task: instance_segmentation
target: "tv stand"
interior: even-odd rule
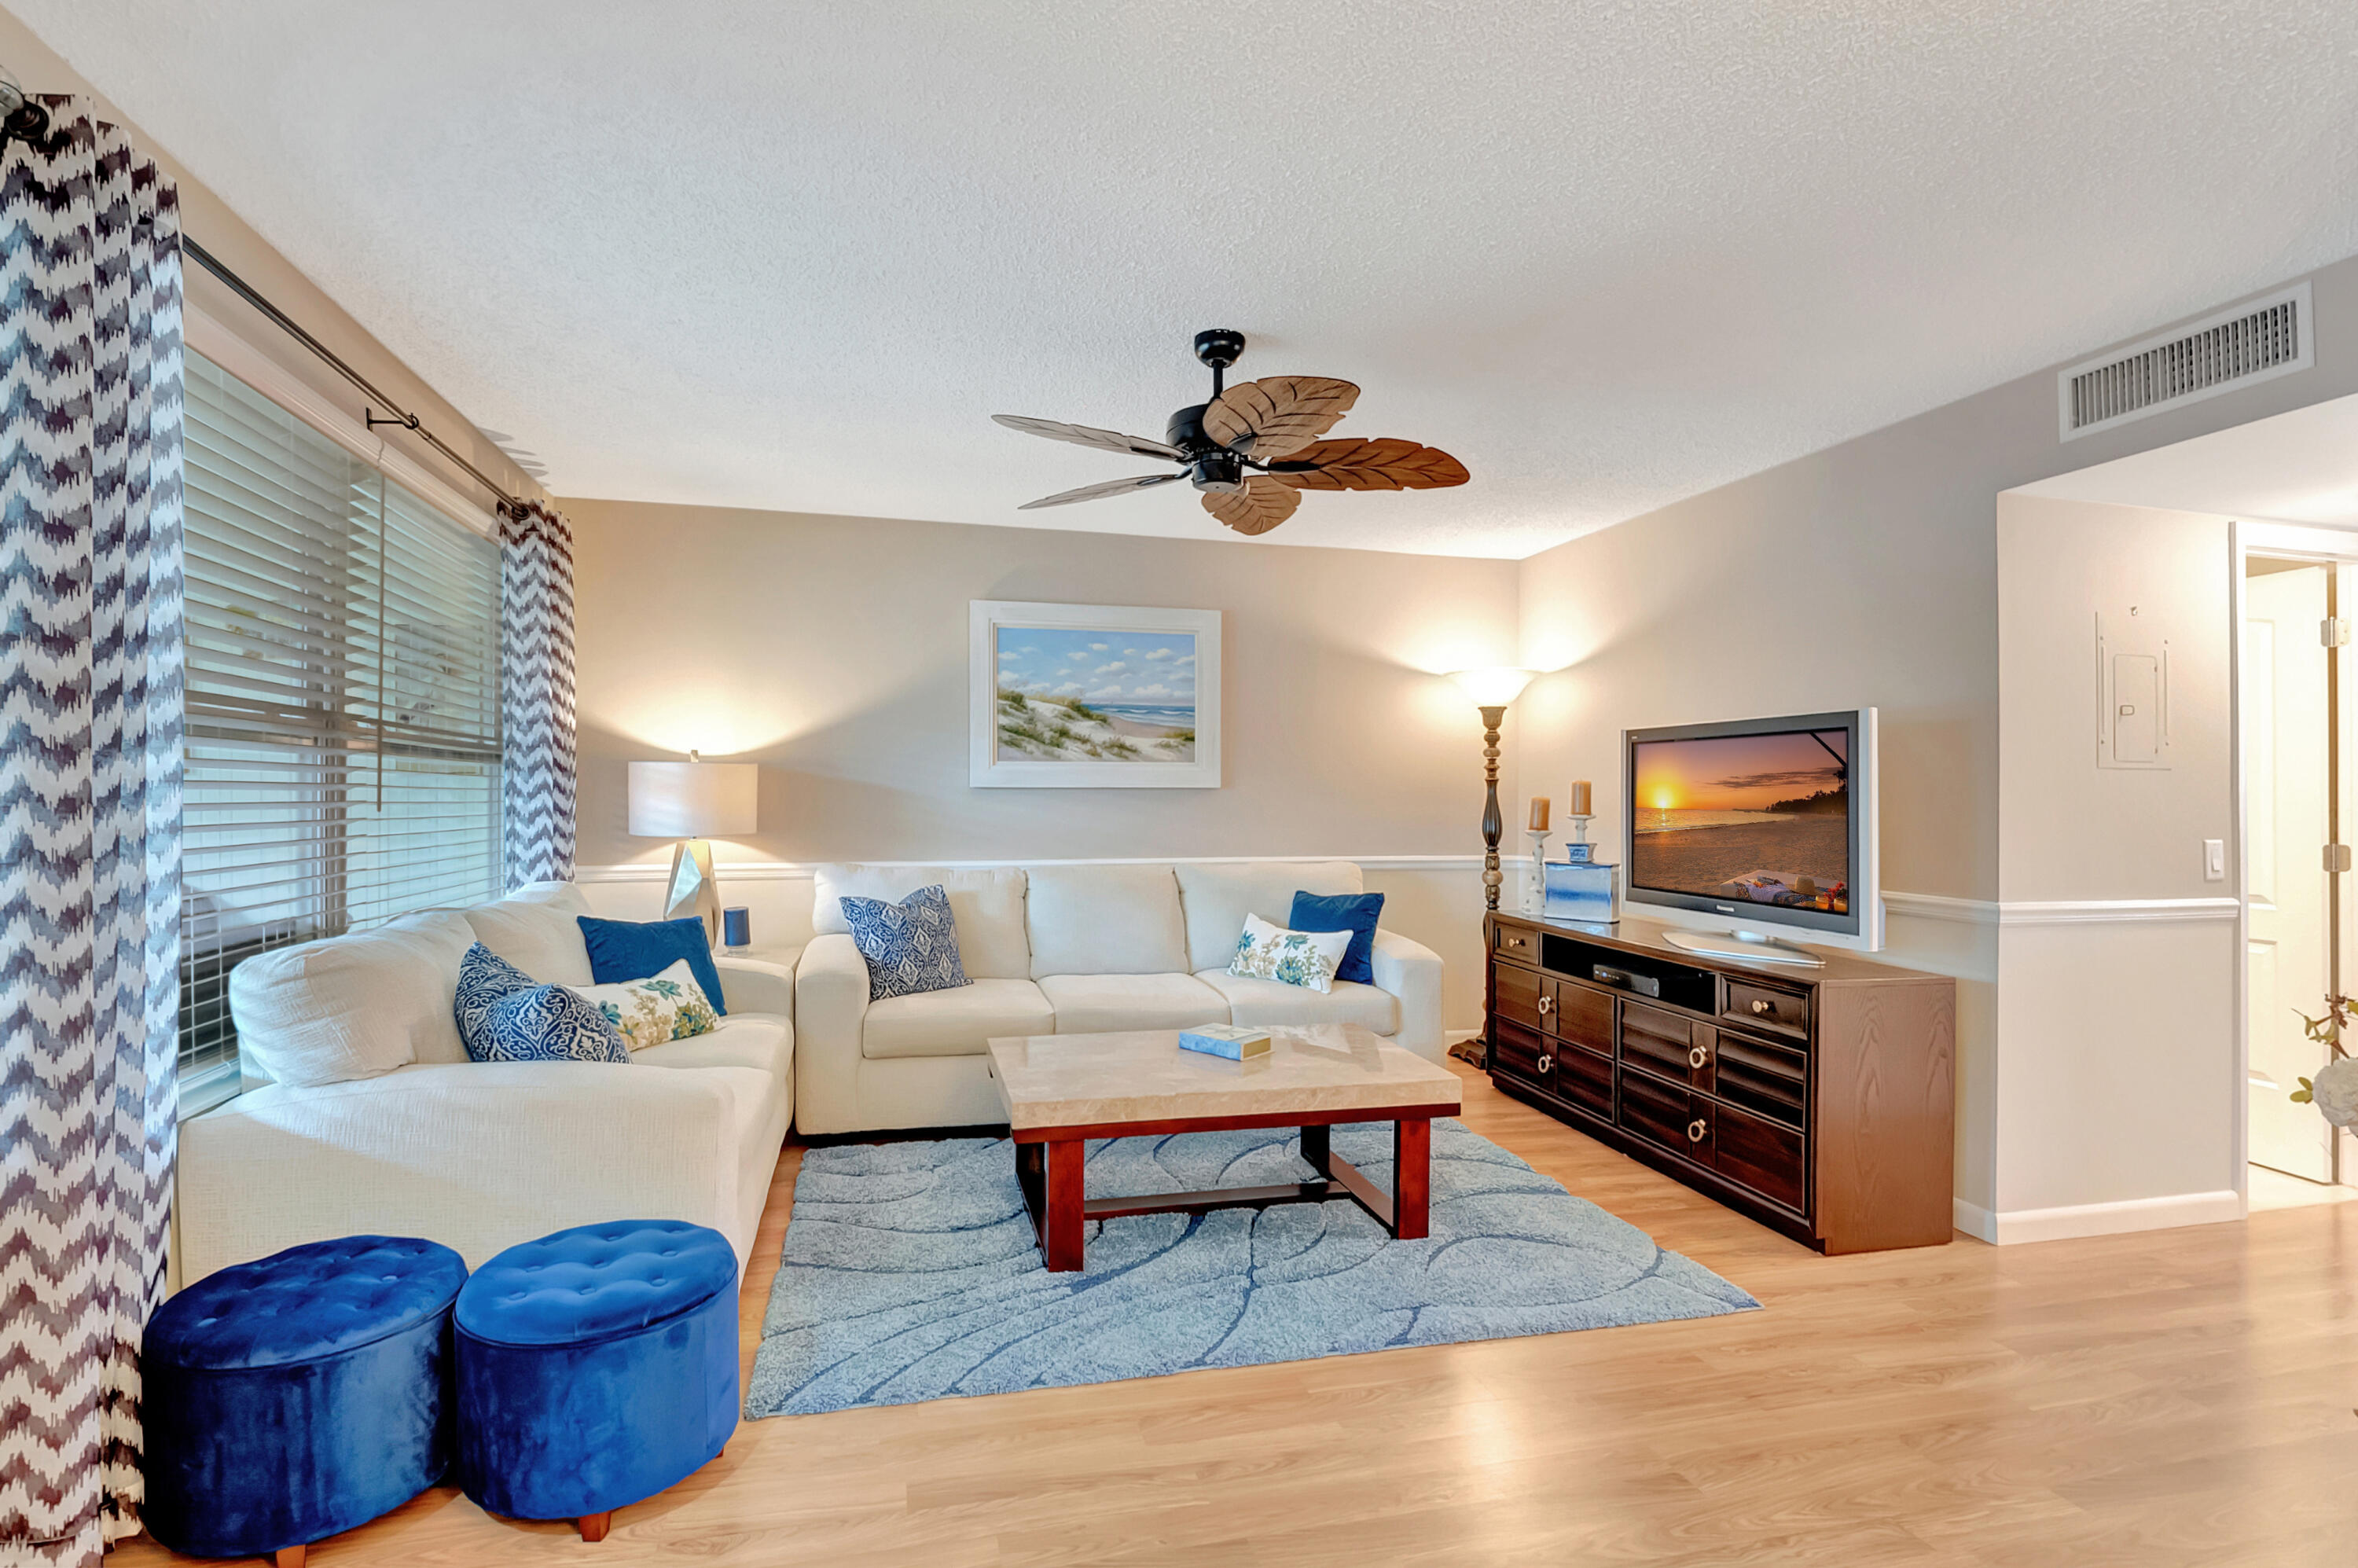
[[[1823,967],[1824,961],[1819,955],[1768,935],[1742,930],[1722,933],[1664,926],[1662,940],[1685,951],[1703,956],[1726,958],[1736,961],[1815,968]]]
[[[1829,1254],[1942,1244],[1952,1237],[1954,980],[1836,952],[1826,953],[1816,969],[1786,969],[1692,953],[1673,941],[1671,928],[1626,919],[1607,929],[1495,913],[1487,916],[1488,1070],[1497,1087],[1778,1231]]]

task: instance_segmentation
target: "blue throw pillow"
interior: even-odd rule
[[[580,916],[578,921],[584,937],[595,985],[651,979],[677,960],[685,958],[717,1015],[727,1012],[719,970],[715,966],[704,921],[694,917],[651,923],[634,923]]]
[[[539,984],[477,942],[462,959],[453,1012],[471,1060],[481,1062],[563,1060],[627,1064],[628,1047],[618,1029],[595,1006],[567,987]]]
[[[897,904],[870,898],[844,897],[839,902],[850,932],[870,972],[871,1000],[963,987],[971,983],[962,968],[954,917],[943,886],[937,884],[917,890]]]
[[[473,1060],[488,1059],[478,1046],[492,1008],[507,996],[531,989],[538,982],[476,941],[462,957],[454,1002],[454,1016],[462,1042]]]
[[[1287,923],[1288,929],[1305,932],[1350,931],[1355,934],[1336,970],[1336,979],[1372,984],[1371,951],[1385,895],[1379,893],[1350,895],[1317,895],[1297,891]]]

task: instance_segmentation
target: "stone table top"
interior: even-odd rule
[[[1386,1110],[1407,1108],[1458,1108],[1461,1084],[1455,1074],[1356,1024],[1271,1028],[1271,1052],[1241,1063],[1179,1048],[1177,1030],[993,1038],[987,1043],[990,1069],[1013,1130],[1189,1119],[1311,1114],[1336,1120],[1330,1112],[1365,1110],[1368,1120],[1384,1119]]]

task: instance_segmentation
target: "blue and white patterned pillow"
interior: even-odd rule
[[[553,1060],[627,1063],[630,1055],[622,1034],[595,1005],[567,987],[539,984],[477,942],[462,958],[453,1011],[470,1058],[479,1063]]]
[[[953,914],[944,888],[938,883],[916,890],[899,903],[847,895],[839,900],[849,931],[869,968],[871,1000],[963,987],[971,983],[963,969]]]
[[[1228,972],[1232,976],[1267,979],[1325,993],[1331,992],[1336,971],[1354,934],[1347,930],[1330,933],[1303,932],[1281,928],[1249,912]]]

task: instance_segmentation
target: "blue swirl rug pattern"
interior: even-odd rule
[[[1563,1187],[1454,1119],[1433,1123],[1432,1235],[1422,1241],[1395,1242],[1351,1202],[1125,1217],[1087,1226],[1085,1272],[1052,1275],[1043,1269],[1004,1138],[816,1148],[806,1154],[747,1399],[748,1417],[809,1413],[1431,1345],[1757,1311],[1754,1297]],[[1086,1184],[1092,1194],[1142,1194],[1308,1180],[1294,1130],[1277,1129],[1118,1139],[1089,1145]],[[1388,1189],[1391,1178],[1388,1123],[1336,1126],[1333,1149]]]

